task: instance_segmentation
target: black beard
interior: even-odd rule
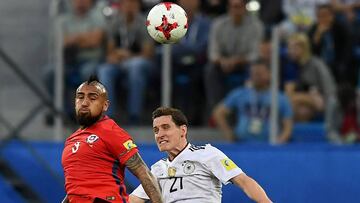
[[[102,114],[100,114],[96,116],[92,116],[91,113],[80,115],[79,112],[76,116],[76,119],[79,125],[84,127],[88,127],[92,125],[98,121],[102,116]]]

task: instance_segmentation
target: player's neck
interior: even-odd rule
[[[180,147],[177,147],[177,148],[173,150],[168,152],[168,160],[171,161],[172,161],[187,147],[188,143],[189,142],[184,142],[186,143],[178,146]]]

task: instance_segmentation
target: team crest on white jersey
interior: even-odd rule
[[[189,161],[185,161],[183,165],[183,167],[184,165],[183,170],[185,174],[190,174],[194,172],[195,168],[195,164],[193,162]]]
[[[168,170],[168,176],[171,177],[175,177],[176,173],[176,168],[174,167],[169,167]]]
[[[91,145],[99,139],[100,138],[96,135],[94,134],[89,135],[86,139],[86,142]]]

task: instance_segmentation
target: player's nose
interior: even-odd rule
[[[83,106],[89,106],[90,102],[89,103],[89,99],[86,99],[86,98],[82,100],[81,105],[81,106],[85,107]]]
[[[164,131],[160,129],[155,135],[156,138],[159,139],[163,138],[165,134]]]

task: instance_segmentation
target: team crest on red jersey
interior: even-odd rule
[[[91,145],[98,140],[99,137],[97,135],[93,134],[89,135],[86,139],[86,142]]]

